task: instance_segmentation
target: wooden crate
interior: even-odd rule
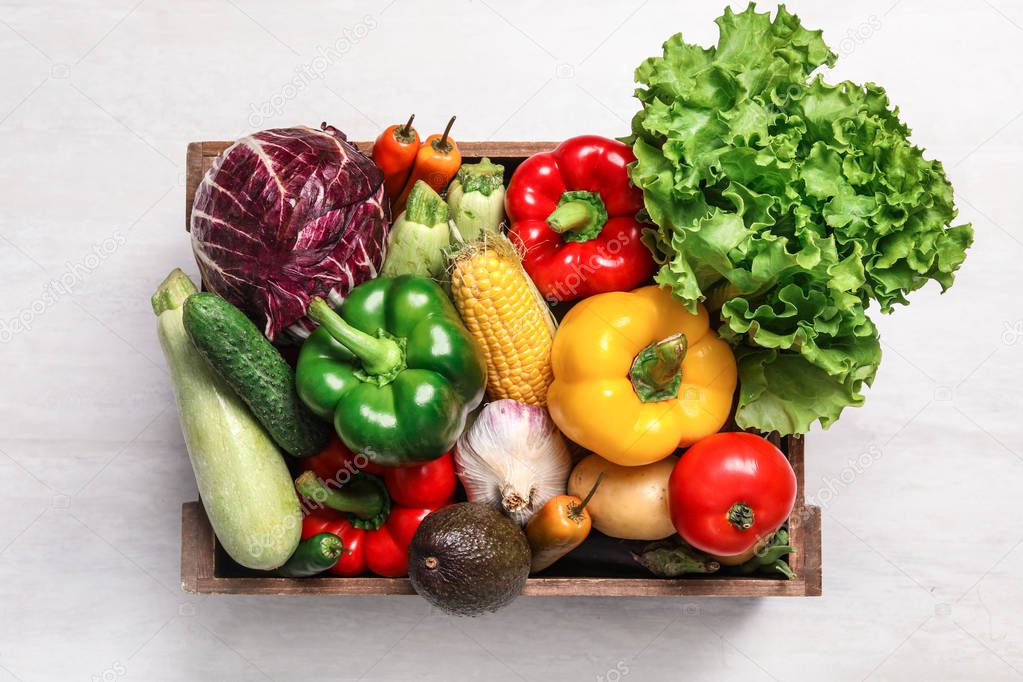
[[[588,545],[597,547],[618,542],[595,534],[580,548],[540,576],[529,578],[522,594],[532,596],[731,596],[735,597],[768,596],[820,596],[822,584],[820,509],[804,503],[804,440],[793,437],[779,439],[775,436],[771,440],[785,452],[796,474],[798,486],[795,505],[788,524],[791,544],[797,551],[788,558],[796,580],[771,577],[694,576],[677,579],[646,577],[642,568],[611,564],[592,571],[584,559],[571,559],[578,553],[585,557]],[[234,563],[219,546],[201,504],[197,501],[182,504],[182,536],[181,577],[183,590],[194,593],[284,595],[382,595],[415,594],[408,580],[370,576],[350,578],[330,575],[308,579],[276,578],[245,569]],[[509,175],[527,156],[555,148],[553,142],[460,142],[459,146],[466,161],[475,161],[484,155],[505,166]],[[203,175],[230,142],[206,141],[188,145],[185,223],[188,230],[195,191]],[[356,142],[368,154],[373,142]]]

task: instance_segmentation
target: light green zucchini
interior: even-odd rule
[[[197,290],[187,275],[177,268],[166,278],[152,298],[152,307],[158,318],[158,336],[172,376],[174,391],[184,437],[202,501],[217,537],[228,554],[238,563],[252,569],[271,570],[282,566],[294,552],[300,540],[302,517],[299,501],[288,469],[281,452],[241,399],[208,365],[196,350],[184,327],[182,310],[185,300]]]

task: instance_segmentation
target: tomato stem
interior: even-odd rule
[[[741,502],[735,502],[727,512],[727,519],[734,527],[740,530],[748,530],[754,525],[754,511],[747,503]]]

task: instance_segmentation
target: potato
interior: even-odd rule
[[[670,475],[678,459],[675,455],[644,466],[620,466],[593,454],[580,461],[573,470],[568,481],[568,493],[582,498],[589,492],[600,473],[604,471],[604,478],[587,507],[594,528],[611,537],[635,540],[659,540],[676,533],[669,514],[667,487]]]

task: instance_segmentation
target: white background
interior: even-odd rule
[[[557,139],[584,132],[620,135],[634,111],[632,70],[675,31],[706,45],[714,42],[722,2],[605,2],[574,6],[546,1],[364,4],[130,0],[0,3],[0,387],[0,680],[457,680],[1016,679],[1023,676],[1023,508],[1023,309],[1019,283],[1023,236],[1019,217],[1023,131],[1023,3],[907,0],[809,1],[789,5],[842,55],[831,78],[883,83],[928,154],[945,161],[964,218],[975,223],[977,240],[955,287],[943,297],[932,284],[892,317],[879,320],[886,358],[866,406],[808,440],[807,495],[824,506],[824,598],[782,600],[644,599],[521,599],[500,613],[475,620],[445,618],[417,598],[290,599],[188,596],[179,589],[179,504],[197,498],[149,308],[149,294],[174,265],[195,272],[183,225],[184,148],[189,140],[234,138],[257,127],[328,121],[360,140],[415,111],[420,132],[432,133],[456,112],[458,139]]]

